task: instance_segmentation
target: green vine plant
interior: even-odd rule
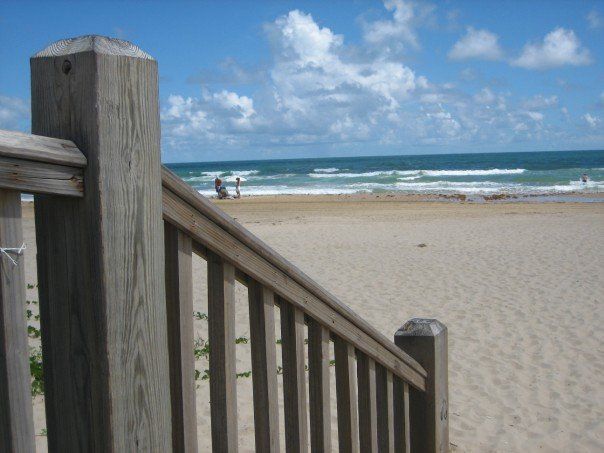
[[[44,394],[44,381],[42,359],[42,350],[41,346],[30,346],[29,351],[29,362],[31,378],[31,392],[33,397]],[[39,323],[40,318],[38,301],[34,300],[26,300],[25,312],[27,323],[27,332],[29,337],[33,339],[39,339],[41,336],[41,330],[32,323],[33,322]],[[37,285],[31,284],[27,284],[27,289],[33,289],[37,288]]]
[[[209,360],[210,348],[210,343],[199,336],[194,342],[194,354],[195,360]],[[195,369],[195,380],[200,380],[204,381],[210,379],[210,370],[208,369],[201,370]],[[194,314],[194,319],[208,322],[208,314],[197,311]],[[236,374],[237,378],[250,378],[253,372],[249,369],[248,371],[242,372]],[[235,339],[235,344],[249,344],[249,338],[241,336]],[[283,368],[278,365],[276,372],[279,376],[283,374]],[[276,345],[282,345],[282,339],[276,339]],[[335,366],[335,360],[329,360],[329,366]],[[304,344],[308,345],[308,339],[304,339]],[[309,370],[308,365],[305,365],[305,371]]]
[[[32,396],[44,395],[43,355],[41,346],[30,346],[29,359],[31,378],[31,386]],[[25,311],[27,322],[27,326],[28,336],[32,339],[41,339],[41,331],[33,322],[37,323],[40,321],[39,304],[37,300],[27,300]],[[210,347],[209,341],[199,337],[193,341],[193,350],[195,361],[209,361]],[[210,370],[206,369],[200,370],[196,368],[194,377],[196,381],[206,381],[210,379]],[[203,321],[207,322],[209,318],[207,314],[196,310],[193,315],[195,321]],[[235,339],[235,345],[249,344],[250,339],[244,336],[240,336]],[[251,370],[236,373],[237,378],[249,378],[252,374]],[[27,284],[27,289],[35,289],[38,285],[31,284]],[[279,365],[276,371],[279,375],[283,373],[283,368]],[[329,365],[334,366],[336,360],[330,360]],[[276,344],[281,345],[283,340],[277,339]],[[308,339],[304,339],[304,344],[308,344]],[[304,370],[308,371],[308,366],[306,365]]]

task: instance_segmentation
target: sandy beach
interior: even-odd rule
[[[409,317],[436,317],[449,328],[450,438],[453,452],[595,452],[604,450],[604,278],[604,203],[488,203],[426,202],[383,196],[261,197],[217,202],[219,206],[342,300],[390,338]],[[238,384],[240,451],[253,451],[252,378],[240,378]],[[208,451],[210,427],[207,381],[199,381],[197,400],[199,451]],[[24,203],[27,283],[36,283],[35,246],[32,203]],[[204,261],[196,257],[194,264],[195,309],[207,313]],[[238,287],[237,336],[249,338],[248,311],[244,287]],[[249,345],[241,344],[238,348],[238,372],[250,369]],[[36,434],[44,428],[43,399],[36,398]],[[196,321],[196,335],[207,339],[205,321]],[[45,436],[37,436],[39,451],[45,451]],[[28,298],[36,298],[35,290],[28,290]],[[332,427],[336,439],[335,408]],[[199,361],[196,368],[202,370],[205,364]]]

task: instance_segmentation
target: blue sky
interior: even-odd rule
[[[87,34],[100,34],[130,40],[159,61],[163,160],[168,162],[367,155],[550,150],[604,148],[604,1],[452,1],[434,2],[389,0],[380,1],[132,2],[1,2],[0,16],[0,128],[29,130],[29,57],[55,40]]]

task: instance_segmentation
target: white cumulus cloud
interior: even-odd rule
[[[416,22],[418,18],[416,12],[416,5],[412,2],[401,0],[386,0],[384,3],[385,8],[392,13],[392,20],[387,20],[377,21],[366,24],[364,36],[365,40],[371,43],[380,43],[388,40],[397,39],[416,48],[420,46],[416,32]]]
[[[542,121],[544,118],[544,114],[540,112],[532,111],[526,111],[525,114],[530,118],[535,121]]]
[[[30,109],[29,104],[20,98],[0,95],[0,128],[7,129],[13,129],[24,130],[27,128],[26,124],[29,119]]]
[[[546,35],[542,42],[530,43],[525,45],[519,57],[511,62],[513,65],[529,69],[545,69],[567,65],[579,66],[590,64],[592,60],[589,50],[583,47],[580,41],[573,30],[569,30],[559,27]]]
[[[540,94],[532,97],[524,101],[523,107],[528,110],[539,110],[551,108],[558,106],[558,96],[554,95],[548,96],[544,96]]]
[[[586,113],[582,117],[589,127],[594,128],[601,122],[600,118],[596,116],[592,116],[590,113]]]
[[[162,133],[169,160],[216,159],[217,152],[244,158],[247,150],[286,157],[290,147],[320,151],[341,147],[357,150],[374,150],[381,146],[409,146],[467,144],[504,144],[551,139],[561,130],[549,122],[545,110],[559,107],[558,96],[551,94],[515,99],[510,91],[498,91],[495,85],[487,83],[479,91],[468,93],[449,80],[434,84],[418,73],[396,53],[381,51],[388,43],[367,37],[359,44],[348,45],[344,36],[302,11],[294,10],[276,18],[264,28],[271,49],[270,60],[258,72],[253,85],[242,86],[228,73],[231,69],[235,75],[246,69],[234,62],[222,68],[222,74],[232,82],[213,89],[200,78],[200,93],[194,96],[172,95],[161,105]],[[462,55],[468,58],[504,58],[497,36],[485,30],[468,29],[467,34],[460,42],[469,37],[483,36]],[[599,118],[587,116],[581,120],[598,124]],[[385,5],[398,12],[401,4],[393,2]],[[393,21],[405,22],[393,14]],[[363,31],[370,31],[365,23]]]
[[[487,30],[481,30],[468,27],[465,35],[460,38],[454,45],[448,53],[448,57],[453,60],[479,59],[490,60],[498,60],[503,58],[503,52],[499,44],[497,35]]]

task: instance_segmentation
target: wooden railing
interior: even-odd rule
[[[197,451],[193,341],[193,254],[207,261],[207,268],[212,451],[235,452],[238,444],[235,338],[235,281],[247,286],[251,343],[255,442],[257,452],[277,452],[283,437],[287,452],[332,452],[332,431],[337,430],[339,452],[448,451],[447,329],[437,321],[417,319],[407,322],[396,334],[393,342],[159,163],[157,64],[146,53],[126,42],[99,37],[84,37],[57,42],[32,58],[32,130],[42,136],[0,131],[0,246],[12,248],[22,243],[20,192],[35,193],[36,237],[49,451]],[[0,398],[8,403],[0,408],[0,451],[34,451],[33,429],[23,302],[25,297],[22,256],[9,260],[10,250],[0,258]],[[284,433],[279,430],[276,332],[279,328],[282,356]],[[335,360],[335,395],[330,395],[330,361]],[[336,399],[337,426],[331,426],[331,401]]]

